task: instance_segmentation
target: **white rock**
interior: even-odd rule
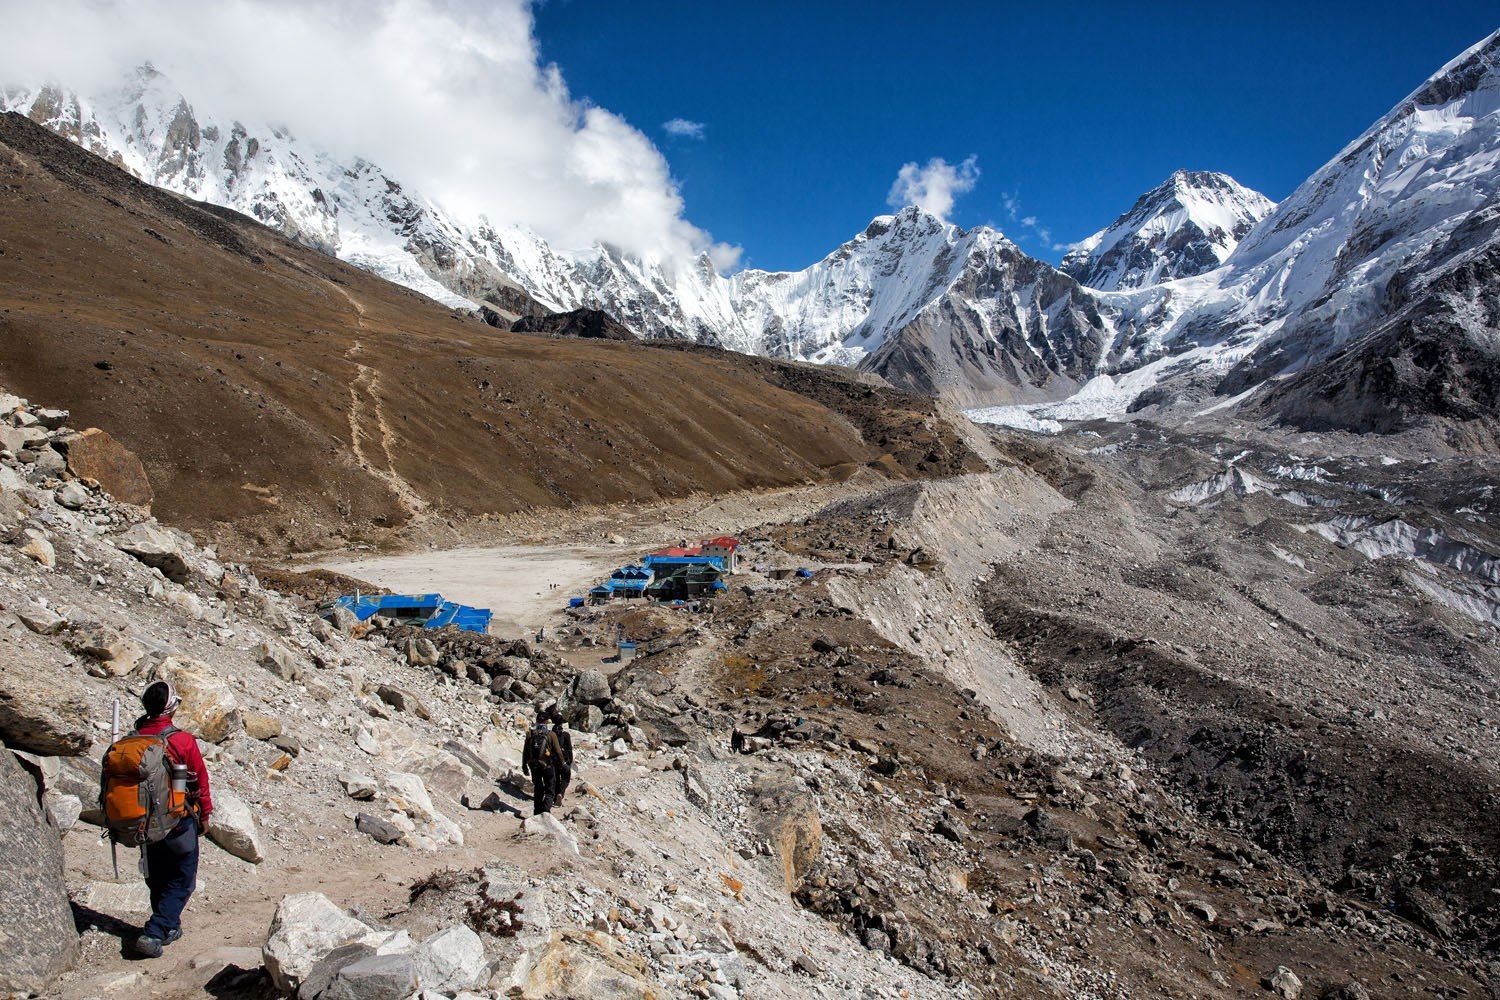
[[[264,860],[264,854],[260,839],[259,832],[249,805],[232,792],[222,787],[214,793],[214,810],[211,815],[208,833],[209,839],[229,853],[244,860],[257,864]]]
[[[529,835],[550,837],[569,853],[577,857],[580,853],[576,837],[562,825],[560,821],[550,813],[543,813],[523,819],[522,829],[525,834]]]
[[[301,981],[319,960],[334,949],[348,944],[378,939],[376,932],[344,911],[321,893],[309,892],[287,895],[279,903],[262,950],[263,962],[277,988],[286,993],[295,993]]]
[[[52,822],[61,833],[71,830],[78,822],[83,810],[82,801],[77,795],[67,794],[58,794],[49,792],[44,795],[44,805]]]
[[[483,941],[468,926],[456,925],[434,934],[423,941],[413,954],[419,984],[424,989],[447,993],[477,987],[487,971]]]
[[[26,534],[29,540],[20,548],[21,553],[46,568],[53,568],[56,564],[56,555],[55,550],[51,542],[39,532],[34,529],[27,529]]]
[[[91,495],[87,489],[80,483],[76,481],[70,481],[58,488],[54,495],[56,502],[65,508],[72,510],[78,510],[89,502]]]
[[[114,917],[149,913],[151,909],[149,890],[144,881],[138,878],[129,882],[92,882],[75,895],[75,901],[81,906]],[[129,866],[123,865],[122,877],[128,877],[134,870],[133,864]]]
[[[374,777],[353,773],[345,773],[339,775],[338,779],[350,798],[360,801],[374,800],[378,790]]]
[[[43,635],[54,635],[62,631],[67,625],[66,619],[49,609],[41,606],[29,604],[15,610],[15,614],[30,631]]]

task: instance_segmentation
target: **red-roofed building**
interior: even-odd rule
[[[728,536],[721,536],[713,539],[704,540],[699,548],[703,555],[721,558],[724,562],[725,572],[731,574],[737,572],[737,551],[740,544],[738,539]]]

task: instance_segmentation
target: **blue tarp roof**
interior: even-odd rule
[[[488,609],[477,608],[448,601],[439,593],[416,595],[364,595],[339,597],[334,603],[349,610],[362,622],[378,614],[388,613],[393,617],[423,617],[423,628],[434,629],[452,625],[466,631],[486,633],[490,624],[493,613]],[[402,615],[404,611],[427,612],[419,615]]]

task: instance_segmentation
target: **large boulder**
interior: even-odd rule
[[[418,985],[417,972],[413,958],[403,954],[376,954],[364,957],[340,969],[329,984],[318,996],[318,1000],[404,1000],[414,994]]]
[[[253,812],[249,805],[237,795],[221,786],[213,795],[214,810],[210,817],[208,832],[209,839],[230,854],[243,860],[258,864],[265,858]]]
[[[262,950],[262,958],[266,969],[276,987],[286,993],[296,993],[303,980],[323,958],[336,949],[354,943],[376,944],[383,936],[347,913],[321,893],[308,892],[285,896],[278,905]]]
[[[90,724],[91,698],[79,669],[69,664],[54,647],[37,648],[10,638],[0,644],[0,738],[6,746],[43,756],[73,756],[86,752],[95,732]]]
[[[146,564],[161,571],[164,576],[177,583],[185,583],[190,576],[191,568],[176,537],[168,530],[152,522],[144,522],[136,525],[115,539],[116,547]]]
[[[137,456],[106,432],[97,428],[90,428],[78,433],[65,436],[53,443],[64,455],[68,471],[78,478],[88,478],[97,481],[102,489],[121,502],[149,507],[153,499],[153,493],[144,467]]]
[[[423,989],[451,995],[457,991],[476,988],[486,976],[487,966],[483,941],[468,926],[456,925],[436,933],[424,940],[412,954],[418,980]]]
[[[625,951],[610,937],[600,932],[565,930],[555,934],[534,952],[523,957],[512,973],[508,987],[509,995],[518,995],[529,1000],[557,997],[588,997],[600,1000],[649,1000],[660,995],[643,960]]]
[[[252,654],[263,668],[285,681],[296,681],[302,674],[302,665],[300,659],[293,653],[280,644],[264,640],[252,649]]]
[[[462,830],[454,821],[436,809],[421,778],[417,775],[405,772],[393,772],[385,777],[386,800],[393,809],[413,822],[415,829],[402,839],[407,845],[433,851],[444,845],[462,846],[464,840]]]
[[[48,824],[38,804],[37,786],[8,751],[0,749],[0,870],[6,874],[0,881],[0,996],[47,992],[46,987],[75,961],[78,953],[78,937],[68,900],[60,838]]]
[[[156,676],[172,684],[182,701],[173,719],[177,726],[210,743],[222,743],[240,727],[240,710],[233,689],[207,663],[186,657],[168,656],[155,669]]]
[[[598,704],[608,701],[611,696],[610,684],[603,672],[595,668],[590,668],[579,672],[573,679],[570,690],[572,698],[575,702],[583,704]]]
[[[819,810],[814,796],[802,781],[796,778],[764,778],[752,786],[750,799],[752,813],[751,820],[755,829],[772,844],[781,862],[787,892],[793,892],[816,861],[821,851],[822,830]]]

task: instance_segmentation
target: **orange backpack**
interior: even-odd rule
[[[192,815],[192,806],[186,792],[174,790],[171,782],[169,736],[181,730],[170,726],[159,734],[149,735],[134,732],[122,737],[110,746],[103,758],[100,801],[110,836],[119,843],[134,847],[158,842],[166,838],[182,819]]]

